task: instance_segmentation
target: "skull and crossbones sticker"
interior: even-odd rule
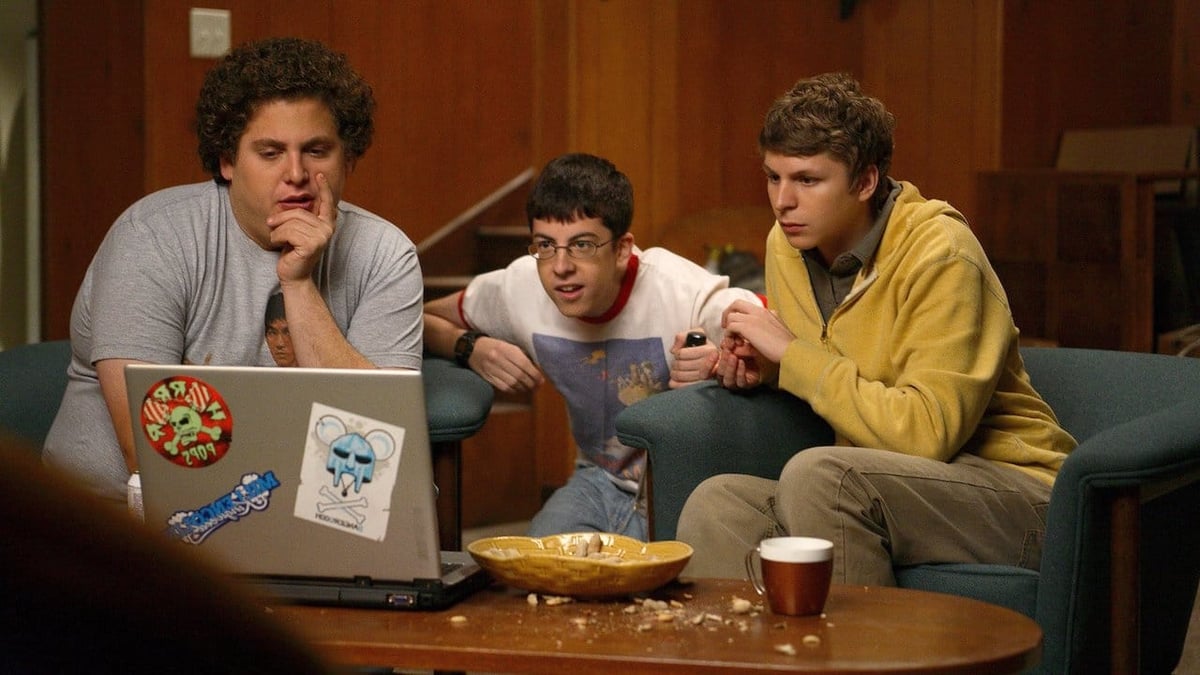
[[[221,459],[228,450],[232,439],[233,417],[224,399],[216,389],[202,380],[191,376],[177,375],[159,381],[149,388],[143,398],[140,414],[140,428],[158,454],[178,465],[191,468],[197,468],[209,466]]]
[[[403,428],[320,404],[313,405],[294,516],[378,541],[384,539],[404,434]]]

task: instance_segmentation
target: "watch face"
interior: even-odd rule
[[[455,358],[460,364],[465,366],[473,350],[476,339],[480,334],[474,331],[468,331],[457,338],[454,348]]]

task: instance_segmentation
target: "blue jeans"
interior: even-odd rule
[[[593,531],[619,534],[645,541],[647,536],[647,521],[645,513],[639,509],[637,496],[622,489],[609,478],[607,472],[596,466],[582,465],[577,467],[567,484],[555,491],[532,520],[529,530],[529,537],[540,537],[573,532]]]

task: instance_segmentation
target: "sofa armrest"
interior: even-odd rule
[[[10,433],[36,452],[40,454],[43,442],[54,420],[68,382],[68,369],[71,359],[71,346],[67,339],[12,347],[0,352],[0,429]]]
[[[1141,653],[1142,672],[1168,672],[1179,656],[1200,574],[1200,540],[1194,534],[1195,514],[1200,508],[1200,399],[1189,398],[1165,409],[1112,427],[1085,440],[1069,455],[1059,473],[1051,496],[1040,574],[1037,620],[1047,634],[1066,636],[1063,641],[1047,641],[1045,662],[1070,664],[1071,672],[1085,672],[1108,663],[1108,652],[1093,647],[1119,640],[1125,648]]]
[[[735,393],[709,382],[652,396],[622,411],[616,419],[617,438],[626,445],[646,449],[652,469],[651,479],[653,539],[674,539],[679,514],[688,496],[699,483],[710,476],[722,473],[740,473],[776,478],[789,458],[802,448],[832,444],[833,431],[805,402],[789,394],[768,388]]]
[[[433,443],[463,440],[478,432],[486,421],[494,398],[494,391],[491,385],[470,369],[462,368],[451,360],[425,354],[422,367],[430,438]]]
[[[460,367],[450,360],[426,354],[423,360],[422,370],[426,401],[426,410],[435,481],[438,489],[437,502],[440,542],[443,550],[459,550],[461,546],[461,485],[461,442],[478,432],[487,420],[493,402],[494,390],[486,381],[469,369]]]

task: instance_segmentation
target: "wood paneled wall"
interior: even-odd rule
[[[393,220],[417,242],[533,164],[535,3],[531,0],[497,0],[488,2],[283,0],[205,0],[204,7],[231,9],[233,42],[288,34],[323,40],[343,53],[373,86],[377,101],[375,140],[348,183],[345,198]],[[41,22],[45,88],[43,127],[46,138],[45,172],[46,312],[43,329],[47,338],[67,337],[70,307],[86,267],[105,232],[121,211],[146,192],[177,184],[208,179],[199,166],[193,127],[195,97],[212,60],[188,56],[188,12],[197,3],[184,0],[104,1],[64,0],[42,3]]]
[[[629,175],[635,189],[635,234],[642,243],[654,243],[664,228],[684,215],[729,204],[760,203],[766,196],[755,142],[762,116],[772,100],[805,75],[834,69],[860,73],[861,20],[840,21],[836,3],[798,3],[782,0],[735,4],[718,0],[666,0],[650,3],[634,0],[571,3],[561,20],[567,43],[560,53],[568,67],[565,107],[567,147],[608,156]]]
[[[1106,0],[1100,3],[1083,0],[1044,2],[1026,0],[1006,2],[1003,30],[1002,154],[1000,168],[1053,167],[1062,130],[1168,123],[1171,119],[1174,7],[1191,3],[1166,0]],[[1193,54],[1191,67],[1198,65]]]
[[[1197,124],[1200,120],[1200,0],[1174,0],[1172,22],[1173,32],[1171,38],[1172,45],[1171,104],[1171,122],[1177,124]]]
[[[346,198],[393,220],[417,241],[530,166],[532,158],[533,3],[529,0],[501,0],[493,2],[458,2],[370,0],[339,2],[332,0],[235,2],[231,0],[206,1],[205,6],[231,9],[234,42],[276,35],[294,35],[321,40],[341,51],[372,85],[377,100],[375,141],[347,186]],[[151,0],[145,16],[147,52],[156,56],[145,61],[147,82],[161,83],[146,91],[147,133],[147,191],[203,178],[194,152],[179,152],[195,146],[190,113],[204,75],[214,61],[187,56],[186,32],[188,8],[195,3],[178,0]]]
[[[1195,79],[1180,45],[1196,31],[1177,24],[1196,0],[1066,0],[1050,3],[1021,0],[874,0],[858,3],[849,20],[838,17],[838,0],[762,0],[748,4],[714,0],[404,0],[204,0],[203,6],[232,9],[234,42],[284,33],[322,39],[346,54],[374,87],[378,100],[376,140],[347,187],[347,198],[394,220],[417,242],[525,169],[569,149],[604,153],[630,175],[636,191],[635,233],[642,244],[652,244],[674,220],[710,208],[761,203],[765,198],[756,146],[758,126],[769,103],[802,76],[842,69],[856,76],[899,117],[893,175],[915,181],[926,195],[946,198],[975,220],[975,172],[1009,166],[1049,166],[1062,127],[1153,123],[1196,108],[1185,95]],[[190,126],[195,96],[210,61],[187,56],[187,0],[57,0],[41,3],[43,86],[45,336],[66,337],[71,301],[94,250],[116,216],[143,193],[172,184],[202,179]]]
[[[906,2],[886,1],[860,3],[865,20],[863,85],[867,90],[884,101],[897,118],[892,176],[915,183],[926,197],[945,199],[961,210],[970,220],[976,216],[974,172],[995,166],[999,155],[1000,85],[1000,27],[1003,14],[1001,0]]]
[[[87,265],[114,218],[143,193],[145,169],[144,144],[145,111],[141,93],[144,89],[141,2],[122,0],[100,0],[88,3],[84,17],[73,14],[83,3],[39,3],[42,137],[42,239],[43,337],[48,340],[67,337],[70,309]]]

